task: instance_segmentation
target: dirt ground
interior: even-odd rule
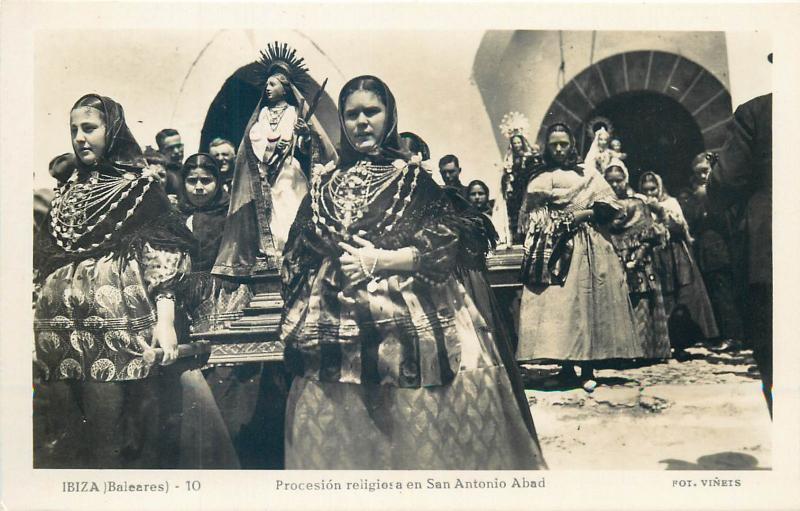
[[[769,469],[771,465],[771,423],[761,391],[761,387],[750,351],[742,350],[720,353],[698,346],[689,349],[690,359],[685,361],[670,360],[665,363],[635,369],[595,371],[599,385],[591,394],[580,388],[544,390],[544,380],[558,370],[557,366],[522,366],[528,397],[544,455],[550,469],[692,470],[703,469]]]

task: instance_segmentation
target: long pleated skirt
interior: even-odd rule
[[[576,232],[571,264],[564,285],[543,286],[535,289],[524,288],[519,321],[519,343],[517,351],[517,361],[608,361],[618,359],[642,359],[648,355],[638,335],[623,268],[610,242],[591,227]]]
[[[295,377],[287,401],[285,449],[287,469],[360,469],[495,470],[506,469],[529,470],[546,468],[535,432],[529,428],[520,410],[508,373],[491,334],[459,335],[463,354],[461,365],[453,380],[446,384],[419,388],[407,388],[391,385],[324,382],[305,377]],[[484,320],[466,295],[464,300],[472,321],[459,323],[464,327],[485,329]]]

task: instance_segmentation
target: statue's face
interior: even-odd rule
[[[517,154],[523,153],[522,152],[524,148],[524,145],[521,138],[517,136],[516,136],[511,139],[511,143],[513,151]]]
[[[286,91],[284,86],[281,82],[277,76],[272,76],[268,78],[265,87],[265,94],[268,101],[272,102],[281,100],[286,98]]]
[[[620,141],[615,139],[611,141],[610,145],[611,149],[618,152],[622,150],[622,145]]]
[[[708,182],[711,171],[711,166],[709,162],[705,159],[699,163],[695,166],[693,170],[695,178],[697,182],[704,185]]]
[[[598,139],[598,146],[601,150],[605,150],[608,146],[609,140],[609,135],[604,132],[599,134]]]

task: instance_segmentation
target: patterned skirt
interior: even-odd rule
[[[463,287],[459,286],[465,310],[472,322],[457,322],[459,329],[471,328],[473,333],[461,332],[461,365],[453,380],[443,385],[413,388],[367,383],[324,382],[306,377],[296,377],[288,397],[285,441],[286,467],[292,469],[456,469],[462,470],[537,469],[546,468],[536,437],[528,429],[516,401],[507,372],[476,308],[464,293]]]

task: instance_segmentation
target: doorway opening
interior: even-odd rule
[[[694,118],[678,101],[666,95],[649,91],[638,91],[618,94],[600,103],[584,121],[581,144],[585,155],[592,141],[586,123],[597,124],[597,119],[607,118],[613,126],[612,138],[618,138],[622,143],[622,151],[628,155],[624,162],[630,171],[630,184],[637,190],[639,176],[645,171],[654,171],[661,175],[668,191],[673,195],[689,183],[691,159],[704,150],[703,135]]]

